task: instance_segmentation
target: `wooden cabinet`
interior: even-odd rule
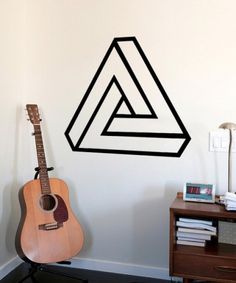
[[[225,210],[224,206],[217,204],[187,202],[183,201],[182,193],[178,193],[176,198],[170,208],[170,221],[169,264],[170,276],[183,277],[185,283],[193,281],[191,279],[206,280],[216,282],[236,282],[236,245],[218,243],[218,237],[213,237],[213,239],[207,243],[205,247],[188,246],[176,244],[176,221],[180,217],[188,217],[192,218],[212,220],[217,227],[219,220],[236,222],[236,212],[229,212]]]

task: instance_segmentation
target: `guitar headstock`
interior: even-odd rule
[[[39,114],[38,107],[36,104],[27,104],[26,107],[26,109],[28,113],[29,119],[33,125],[41,124],[40,123],[41,119]]]

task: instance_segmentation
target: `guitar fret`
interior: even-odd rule
[[[40,125],[34,125],[35,136],[35,140],[37,153],[39,170],[39,177],[41,186],[41,190],[42,194],[50,194],[51,192],[48,175],[46,161],[45,156],[43,143]]]

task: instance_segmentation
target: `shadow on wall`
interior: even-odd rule
[[[17,228],[19,224],[20,214],[18,195],[18,190],[16,190],[16,188],[20,188],[20,185],[15,182],[13,182],[5,187],[4,189],[3,196],[3,205],[2,203],[3,211],[2,218],[3,222],[1,226],[0,239],[5,243],[1,242],[1,246],[5,246],[7,251],[9,254],[9,258],[13,257],[16,255],[15,244],[15,239]],[[2,262],[6,264],[6,258],[3,258]]]
[[[68,187],[69,195],[70,205],[75,216],[81,225],[84,235],[84,243],[82,249],[78,255],[78,257],[85,255],[87,251],[91,249],[93,241],[93,239],[90,226],[88,221],[80,208],[78,203],[77,202],[73,202],[73,207],[72,204],[72,200],[77,200],[79,197],[79,193],[77,193],[75,186],[67,180],[66,182]]]
[[[161,267],[168,268],[169,248],[169,208],[176,195],[176,188],[171,184],[167,184],[164,193],[160,195],[160,191],[157,187],[149,188],[144,192],[143,201],[135,205],[133,213],[133,231],[135,232],[133,236],[133,256],[136,263],[143,265],[148,265],[156,267]]]
[[[8,260],[16,256],[15,243],[15,237],[17,228],[19,223],[20,215],[20,207],[18,197],[18,191],[20,187],[18,180],[18,167],[19,147],[20,133],[19,129],[22,116],[22,107],[18,106],[16,109],[15,126],[15,132],[13,136],[9,137],[10,142],[14,138],[14,148],[9,148],[10,143],[6,147],[6,151],[11,154],[9,157],[12,161],[11,165],[5,169],[10,171],[6,173],[6,179],[8,175],[12,181],[4,186],[2,193],[2,205],[1,203],[2,211],[1,219],[0,240],[1,253],[0,256],[0,265],[5,264]]]
[[[11,194],[12,187],[13,186],[9,185],[3,189],[2,198],[1,209],[2,207],[1,219],[0,240],[1,253],[0,256],[0,266],[6,263],[11,257],[11,255],[13,256],[15,252],[14,247],[14,229],[13,227],[15,223],[15,218],[13,210],[16,205],[12,205]]]

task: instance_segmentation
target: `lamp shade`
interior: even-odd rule
[[[219,126],[219,128],[232,130],[236,130],[236,124],[231,122],[226,122],[222,124]]]

